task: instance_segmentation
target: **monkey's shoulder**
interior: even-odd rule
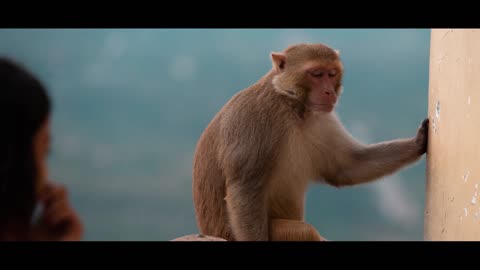
[[[255,87],[253,86],[237,92],[225,105],[221,110],[226,114],[232,114],[237,117],[259,118],[265,119],[270,118],[273,120],[285,121],[287,119],[295,120],[294,114],[295,116],[296,111],[291,100],[275,91],[272,87]]]
[[[217,116],[220,126],[237,133],[235,136],[249,136],[262,137],[281,136],[297,119],[293,110],[279,95],[270,92],[266,93],[259,93],[250,89],[246,89],[236,94],[222,109]]]
[[[218,133],[216,139],[220,147],[220,159],[224,161],[228,166],[245,168],[240,171],[249,171],[248,167],[253,170],[258,167],[269,167],[278,155],[289,127],[286,115],[291,113],[279,103],[275,104],[275,100],[256,95],[253,91],[243,91],[234,96],[221,111],[217,116],[213,125]]]

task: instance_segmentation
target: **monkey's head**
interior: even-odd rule
[[[297,100],[300,104],[313,111],[328,112],[332,112],[342,91],[343,66],[339,56],[339,52],[323,44],[298,44],[289,47],[281,52],[275,52],[271,53],[274,77],[272,82],[276,91],[293,99]]]

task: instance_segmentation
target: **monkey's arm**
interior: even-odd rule
[[[238,241],[268,241],[269,232],[268,223],[268,215],[265,203],[263,188],[259,185],[254,185],[251,181],[247,181],[240,179],[231,180],[232,183],[227,184],[227,195],[226,199],[229,216],[229,220],[235,240]]]
[[[266,202],[266,172],[269,168],[266,162],[270,158],[269,151],[264,146],[256,147],[247,140],[241,140],[244,138],[239,136],[240,143],[235,143],[228,146],[223,156],[224,171],[226,178],[226,202],[228,215],[233,235],[236,241],[267,241],[269,236],[268,227],[268,210]]]
[[[219,136],[223,144],[220,151],[220,162],[223,168],[223,173],[226,179],[226,202],[229,221],[235,241],[267,241],[269,237],[268,218],[268,208],[266,194],[266,188],[269,177],[279,153],[280,134],[284,133],[279,122],[266,111],[262,111],[260,106],[249,106],[242,109],[231,110],[225,115],[224,124]],[[238,119],[245,119],[239,122]]]
[[[354,185],[369,182],[392,173],[416,161],[426,152],[428,133],[428,119],[424,119],[415,137],[407,139],[401,139],[357,147],[351,151],[349,161],[343,164],[343,166],[339,167],[335,177],[327,181],[336,186]]]

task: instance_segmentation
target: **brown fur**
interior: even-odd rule
[[[301,221],[294,220],[278,219],[272,219],[270,225],[270,240],[273,241],[326,241],[326,239],[320,235],[317,231],[312,225],[305,223]]]
[[[340,73],[332,84],[337,95],[341,94],[343,68],[337,52],[323,44],[301,44],[287,48],[284,52],[272,56],[272,70],[254,84],[236,94],[220,111],[210,123],[198,141],[193,164],[193,196],[198,226],[202,234],[215,236],[230,240],[321,240],[320,236],[312,226],[303,222],[305,192],[311,180],[322,180],[337,187],[364,183],[394,172],[418,159],[425,151],[427,126],[423,124],[416,137],[371,145],[363,145],[350,136],[337,118],[334,112],[328,113],[313,111],[304,105],[309,95],[310,87],[304,71],[308,68],[317,65],[339,69]]]

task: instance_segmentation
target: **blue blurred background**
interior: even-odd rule
[[[255,29],[85,29],[1,29],[0,34],[0,55],[16,59],[34,72],[49,89],[54,102],[52,154],[49,161],[51,180],[67,184],[74,203],[86,225],[85,240],[167,240],[197,232],[191,196],[191,169],[193,152],[200,134],[219,109],[235,93],[253,83],[271,68],[269,53],[299,42],[322,42],[339,49],[345,66],[344,92],[337,110],[347,129],[360,140],[369,143],[414,135],[418,126],[427,115],[430,29],[275,29],[271,30]],[[306,219],[329,240],[422,240],[425,181],[425,158],[420,162],[396,174],[371,184],[341,189],[318,184],[308,191]]]

